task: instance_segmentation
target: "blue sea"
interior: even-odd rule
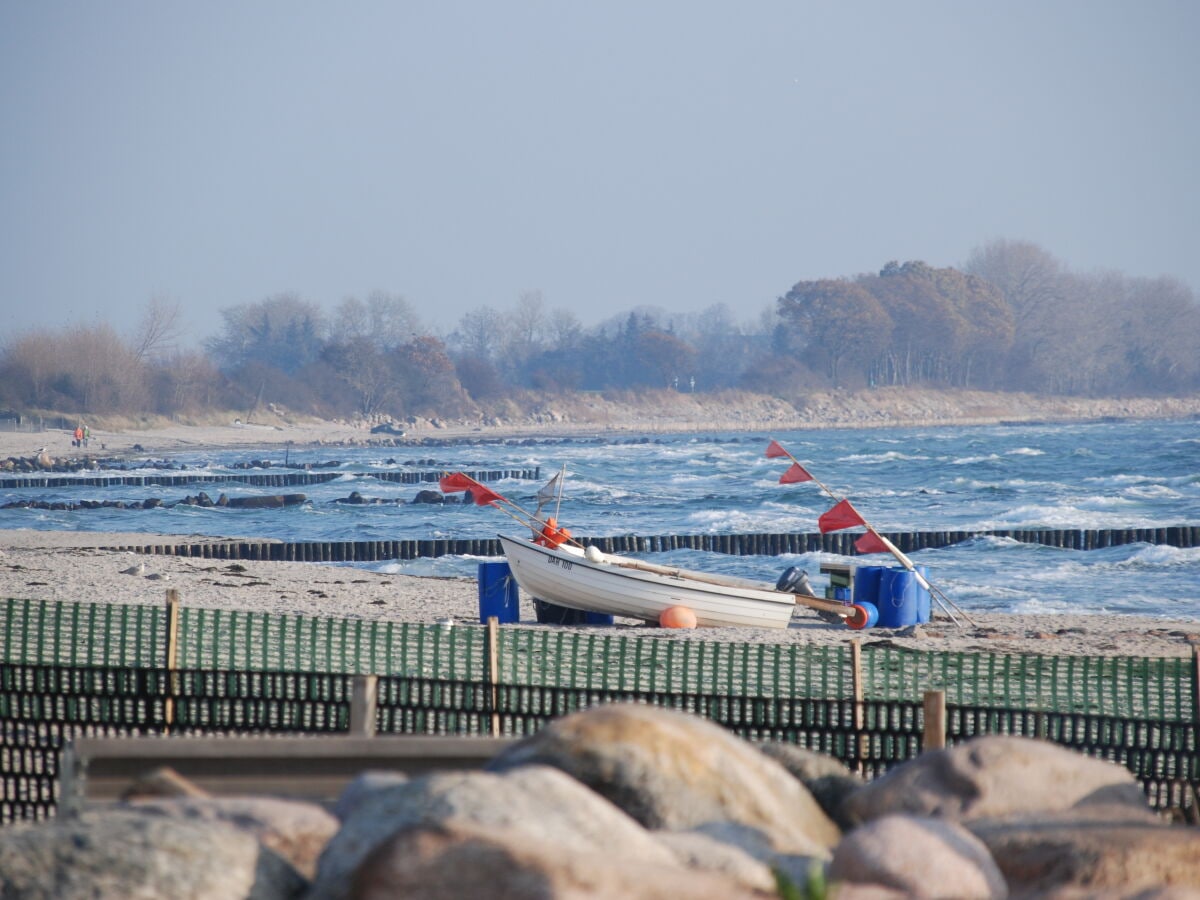
[[[345,473],[329,484],[299,488],[260,488],[232,483],[183,487],[14,489],[0,478],[0,505],[25,498],[65,501],[162,498],[167,507],[147,510],[0,510],[0,528],[200,534],[310,541],[493,537],[498,532],[523,533],[517,523],[491,507],[397,503],[361,506],[334,502],[358,490],[364,497],[409,502],[420,487],[379,481],[371,472],[394,470],[506,470],[541,467],[541,480],[505,480],[488,485],[529,510],[537,491],[560,467],[566,470],[559,522],[580,535],[814,532],[818,516],[834,503],[815,483],[778,484],[789,461],[764,457],[769,439],[777,439],[835,494],[848,498],[879,531],[1134,528],[1200,524],[1200,421],[1172,421],[665,435],[651,434],[380,448],[273,448],[183,452],[124,462],[130,474],[156,472],[161,462],[206,474],[247,471],[236,465],[265,460],[273,467],[311,463]],[[1200,619],[1200,550],[1138,544],[1090,551],[1064,550],[986,537],[912,555],[939,589],[965,610],[1037,613],[1065,612],[1142,614]],[[658,562],[755,578],[772,583],[790,565],[806,569],[819,593],[822,563],[850,560],[826,553],[744,558],[694,550],[644,555]],[[229,497],[303,491],[309,502],[297,507],[265,510],[168,506],[200,490]],[[452,557],[440,559],[356,564],[361,568],[425,576],[474,575],[480,558]],[[890,564],[888,557],[858,557],[858,563]]]

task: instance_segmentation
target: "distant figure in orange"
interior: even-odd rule
[[[82,424],[78,424],[74,432],[73,447],[81,447],[84,436],[84,430]]]
[[[555,548],[570,539],[572,533],[567,529],[558,527],[556,518],[548,517],[542,530],[534,542],[540,545]]]

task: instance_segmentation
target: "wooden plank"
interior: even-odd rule
[[[322,737],[169,737],[79,738],[66,745],[62,756],[60,811],[68,814],[90,801],[118,799],[136,780],[161,767],[168,767],[213,795],[269,795],[322,801],[336,798],[347,783],[363,770],[391,770],[415,776],[435,771],[477,769],[515,741],[508,738],[406,735],[369,738],[338,736]]]

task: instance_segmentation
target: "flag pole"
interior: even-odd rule
[[[464,479],[472,484],[492,494],[502,503],[511,507],[519,512],[523,519],[510,510],[499,505],[493,500],[484,505],[489,505],[501,511],[522,525],[533,528],[531,523],[535,522],[544,527],[547,523],[536,515],[530,513],[518,504],[490,489],[464,473],[454,473],[444,472],[444,475],[459,474]],[[568,537],[564,541],[582,548],[583,544],[572,537]],[[471,487],[457,488],[457,490],[469,490]],[[448,492],[443,487],[443,493]]]
[[[869,532],[879,540],[905,569],[914,575],[921,586],[930,593],[955,624],[960,624],[954,614],[955,610],[973,626],[977,625],[963,610],[952,602],[942,591],[931,584],[916,568],[912,561],[889,540],[878,532],[855,508],[855,513]],[[827,494],[837,502],[848,502],[847,498],[840,497],[818,479],[789,451],[772,438],[772,445],[782,451],[785,456],[798,466]]]

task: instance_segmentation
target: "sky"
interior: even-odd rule
[[[691,313],[722,303],[748,321],[799,281],[876,271],[891,259],[961,267],[974,248],[997,238],[1035,242],[1075,271],[1116,270],[1131,276],[1173,276],[1200,290],[1200,4],[1186,0],[1064,2],[1059,0],[861,2],[658,0],[584,2],[368,2],[120,0],[0,0],[0,340],[33,330],[105,323],[130,334],[155,297],[182,306],[187,337],[199,342],[223,328],[221,310],[290,293],[332,312],[341,300],[382,291],[407,298],[428,327],[448,332],[468,310],[513,308],[530,291],[589,325],[641,306]]]

